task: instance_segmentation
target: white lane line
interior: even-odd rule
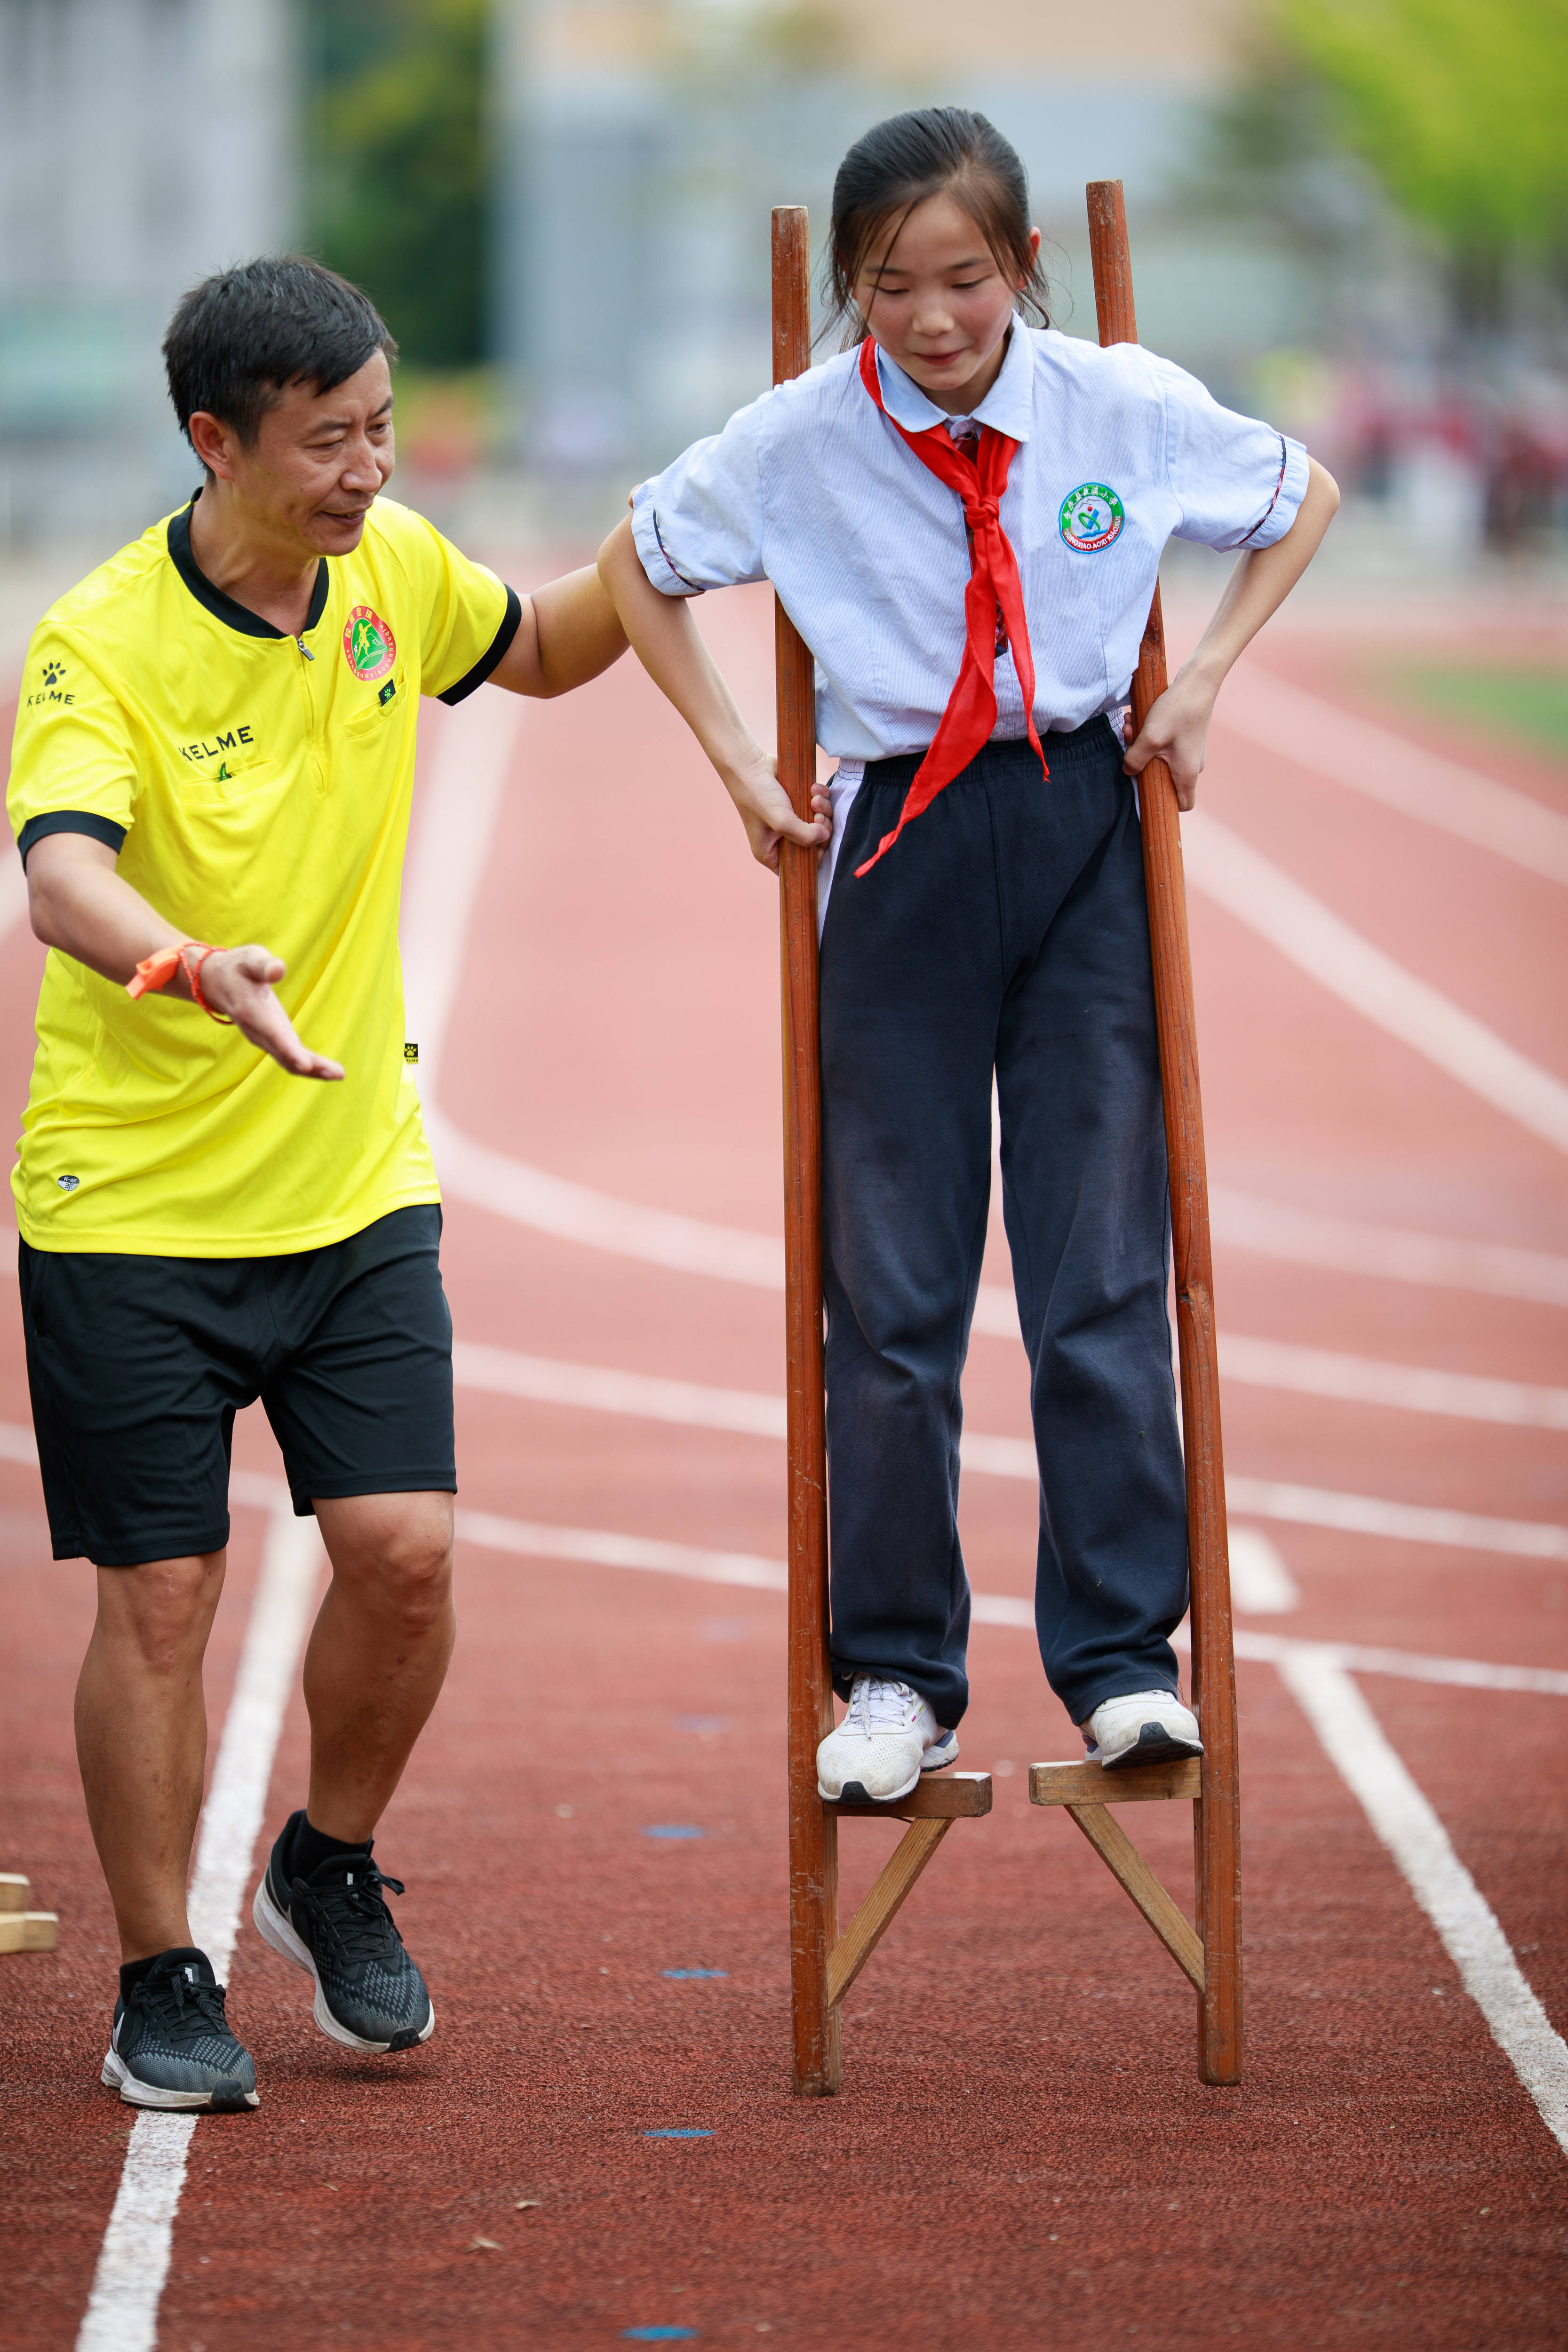
[[[785,1562],[752,1554],[714,1550],[605,1530],[552,1526],[460,1508],[457,1515],[458,1539],[484,1549],[518,1556],[654,1573],[784,1595],[788,1589]],[[1516,1666],[1236,1630],[1236,1655],[1248,1661],[1274,1664],[1299,1652],[1357,1672],[1441,1685],[1568,1697],[1568,1671]],[[1034,1603],[1018,1596],[971,1592],[973,1622],[1034,1633]],[[1174,1636],[1177,1648],[1188,1646],[1184,1627]]]
[[[782,1593],[788,1591],[785,1563],[752,1554],[713,1550],[607,1531],[543,1525],[460,1507],[456,1519],[458,1538],[489,1549],[531,1557],[684,1577],[695,1580]]]
[[[471,695],[457,711],[430,708],[420,714],[421,728],[436,740],[429,775],[423,786],[405,862],[400,924],[400,943],[408,1036],[419,1043],[421,1090],[434,1097],[433,1078],[457,999],[474,913],[523,719],[523,699],[500,689]]]
[[[1363,1807],[1433,1926],[1494,2036],[1560,2147],[1568,2154],[1568,2049],[1525,1977],[1494,1913],[1455,1852],[1441,1821],[1388,1739],[1364,1697],[1344,1668],[1320,1656],[1291,1653],[1279,1657],[1279,1671],[1307,1715],[1329,1756]]]
[[[1568,1671],[1406,1653],[1372,1645],[1315,1642],[1298,1636],[1283,1636],[1238,1628],[1234,1634],[1236,1654],[1250,1662],[1279,1664],[1288,1655],[1318,1658],[1349,1673],[1378,1675],[1449,1686],[1500,1691],[1515,1694],[1568,1697]],[[1173,1638],[1177,1648],[1188,1646],[1184,1628]]]
[[[514,1159],[462,1133],[438,1108],[441,1055],[461,973],[461,961],[527,706],[500,693],[477,697],[442,719],[430,779],[422,795],[406,869],[402,937],[409,1034],[420,1041],[424,1118],[445,1189],[451,1194],[535,1231],[668,1268],[775,1291],[784,1285],[782,1239],[625,1200]],[[1286,1259],[1409,1281],[1447,1285],[1568,1305],[1568,1259],[1500,1244],[1472,1243],[1315,1215],[1216,1187],[1210,1202],[1215,1239]],[[986,1336],[1018,1337],[1013,1293],[1000,1285],[984,1285],[973,1328]]]
[[[1226,1473],[1227,1508],[1247,1516],[1414,1543],[1548,1560],[1568,1560],[1568,1528],[1557,1523],[1529,1522],[1409,1503]]]
[[[262,1827],[274,1756],[326,1556],[315,1517],[296,1517],[290,1506],[271,1515],[247,1637],[201,1825],[189,1906],[194,1939],[209,1956],[220,1981],[226,1979],[256,1843]]]
[[[203,1818],[190,1903],[192,1935],[207,1952],[220,1982],[228,1975],[241,1904],[264,1812],[275,1750],[323,1557],[315,1519],[296,1520],[287,1507],[273,1512],[234,1692]],[[89,2300],[77,2339],[78,2352],[150,2352],[156,2341],[158,2307],[170,2264],[173,2231],[196,2116],[140,2111],[131,2132],[116,2200],[104,2235]]]
[[[1431,1286],[1446,1286],[1568,1307],[1568,1257],[1511,1245],[1458,1239],[1289,1208],[1217,1184],[1210,1190],[1211,1227],[1216,1243],[1290,1262]]]
[[[1568,1527],[1550,1522],[1529,1522],[1226,1473],[1226,1493],[1229,1510],[1255,1517],[1425,1545],[1537,1559],[1568,1562]],[[543,1359],[521,1359],[529,1369],[521,1377],[539,1385],[523,1391],[549,1402],[566,1402],[681,1423],[777,1437],[784,1434],[782,1402],[752,1391],[704,1391],[697,1384],[659,1381],[626,1373],[605,1373],[621,1401],[609,1404],[607,1391],[597,1392],[596,1368],[566,1366],[576,1392],[568,1400],[546,1383]],[[1038,1470],[1031,1441],[964,1433],[963,1462],[967,1470],[1036,1483]],[[283,1482],[237,1469],[230,1479],[233,1500],[267,1507],[289,1499]],[[0,1423],[0,1459],[37,1468],[37,1452],[31,1431]],[[724,1418],[707,1421],[699,1416],[700,1400],[717,1394]],[[468,1343],[458,1342],[454,1351],[456,1364]]]
[[[546,1359],[474,1342],[455,1341],[452,1370],[457,1385],[480,1388],[533,1401],[772,1438],[786,1435],[785,1402],[782,1397]]]
[[[1247,1614],[1287,1614],[1300,1607],[1301,1594],[1279,1548],[1263,1530],[1233,1521],[1228,1528],[1228,1549],[1231,1588],[1235,1608]]]
[[[563,1239],[683,1273],[701,1275],[774,1291],[784,1289],[783,1240],[620,1200],[508,1157],[459,1132],[436,1105],[434,1087],[427,1085],[423,1098],[425,1123],[444,1192],[521,1224]]]
[[[1222,1381],[1458,1418],[1553,1429],[1568,1429],[1568,1389],[1452,1372],[1436,1368],[1408,1365],[1222,1332],[1217,1342]]]
[[[1242,1383],[1438,1414],[1518,1425],[1568,1429],[1568,1391],[1384,1362],[1253,1339],[1220,1337],[1221,1378]],[[454,1345],[454,1374],[458,1384],[493,1390],[519,1397],[770,1436],[784,1434],[784,1400],[764,1394],[548,1359],[481,1343],[459,1341]],[[1033,1475],[1030,1442],[968,1433],[963,1441],[967,1466],[1005,1475]]]
[[[1266,940],[1268,944],[1331,992],[1525,1129],[1562,1151],[1568,1151],[1568,1084],[1527,1058],[1482,1024],[1366,940],[1279,867],[1211,815],[1194,811],[1183,820],[1184,860],[1188,880]]]
[[[1568,883],[1568,818],[1474,769],[1429,751],[1391,730],[1340,708],[1246,661],[1230,674],[1216,716],[1219,726],[1266,746],[1271,752],[1561,883]]]
[[[459,1340],[452,1350],[456,1383],[552,1404],[611,1412],[680,1425],[781,1439],[786,1434],[785,1404],[782,1397],[535,1357]],[[1553,1523],[1524,1522],[1230,1474],[1226,1481],[1229,1507],[1243,1515],[1428,1544],[1497,1551],[1526,1558],[1568,1559],[1568,1528]],[[1038,1483],[1033,1441],[964,1431],[961,1444],[963,1466],[968,1472]]]
[[[622,1201],[511,1159],[463,1134],[437,1108],[442,1056],[479,890],[486,875],[508,775],[528,711],[521,698],[498,692],[477,695],[441,719],[430,775],[422,793],[406,862],[401,933],[408,1035],[419,1041],[423,1120],[446,1192],[535,1230],[683,1272],[710,1275],[769,1289],[784,1287],[783,1240]]]

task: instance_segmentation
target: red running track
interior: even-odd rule
[[[195,2126],[156,2336],[179,2352],[314,2346],[607,2347],[647,2328],[709,2344],[881,2342],[1020,2352],[1123,2343],[1535,2347],[1567,2341],[1568,2163],[1441,1941],[1275,1664],[1242,1658],[1249,2045],[1244,2087],[1210,2092],[1194,2079],[1192,1995],[1079,1837],[1026,1802],[1025,1766],[1074,1750],[1026,1631],[977,1625],[963,1762],[996,1772],[995,1813],[956,1830],[846,2006],[846,2088],[815,2106],[788,2095],[782,1598],[770,1590],[463,1545],[460,1643],[448,1689],[379,1840],[440,2014],[435,2042],[397,2062],[361,2062],[315,2034],[303,1986],[241,1923],[229,1982],[265,2095],[259,2113]],[[522,712],[468,936],[439,1097],[453,1128],[496,1152],[612,1196],[764,1234],[779,1230],[776,902],[717,791],[645,680],[627,664],[581,697]],[[0,1460],[5,1866],[62,1916],[57,1956],[4,1959],[5,2344],[74,2345],[125,2163],[132,2116],[96,2085],[112,1985],[111,1930],[74,1780],[68,1696],[91,1613],[89,1571],[50,1563],[34,1472]],[[1213,1178],[1280,1207],[1568,1255],[1563,1156],[1288,963],[1257,929],[1193,897]],[[1563,887],[1316,775],[1307,753],[1276,769],[1218,729],[1203,804],[1405,966],[1563,1080]],[[460,1339],[542,1359],[776,1396],[783,1385],[778,1294],[552,1235],[486,1202],[448,1203],[447,1275]],[[784,1457],[773,1438],[464,1387],[458,1395],[462,1505],[516,1521],[780,1559]],[[1353,1683],[1442,1824],[1558,2033],[1568,2024],[1563,1863],[1568,1687],[1516,1692],[1363,1672]],[[1373,1645],[1423,1656],[1568,1671],[1568,1561],[1249,1518],[1278,1547],[1298,1605],[1237,1621],[1255,1636]],[[1563,1430],[1229,1384],[1226,1446],[1233,1474],[1541,1526],[1568,1525]],[[1563,1307],[1297,1263],[1220,1244],[1222,1328],[1347,1356],[1551,1387],[1564,1381]],[[1026,1480],[970,1475],[963,1518],[976,1590],[1021,1601],[1032,1576],[1034,1503]],[[1365,624],[1324,614],[1291,624],[1266,650],[1276,673],[1351,706]],[[208,1675],[216,1750],[244,1637],[267,1519],[244,1505]],[[1028,1428],[1017,1343],[977,1336],[965,1390],[970,1428],[1021,1439]],[[772,632],[765,596],[740,595],[703,615],[747,703],[766,712]],[[1561,809],[1563,775],[1549,763],[1434,732],[1429,746]],[[1176,1892],[1186,1891],[1185,1809],[1141,1808],[1136,1833]],[[304,1785],[302,1709],[285,1716],[266,1817],[274,1825]],[[29,1003],[40,951],[16,929],[0,945],[5,1003]],[[0,1423],[26,1424],[20,1336],[5,1305]],[[20,1010],[0,1031],[0,1082],[19,1104],[31,1040]],[[845,1831],[847,1893],[866,1884],[890,1835],[859,1824]],[[425,770],[492,723],[431,716]],[[242,1420],[236,1459],[276,1475],[264,1423]],[[102,2342],[137,2341],[117,2304]]]

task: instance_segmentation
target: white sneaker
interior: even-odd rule
[[[846,1717],[819,1745],[816,1757],[819,1797],[882,1802],[906,1796],[915,1788],[923,1771],[936,1770],[953,1761],[959,1753],[957,1732],[940,1727],[929,1705],[902,1682],[868,1675],[856,1676]]]
[[[1173,1691],[1163,1689],[1110,1698],[1094,1710],[1088,1726],[1088,1760],[1110,1769],[1127,1764],[1164,1763],[1203,1754],[1198,1719]]]

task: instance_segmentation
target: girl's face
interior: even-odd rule
[[[938,406],[950,415],[967,415],[986,395],[1000,371],[1017,286],[1004,274],[974,220],[950,194],[930,197],[873,241],[854,288],[857,302],[874,339]],[[1037,251],[1040,231],[1033,229],[1030,242]]]

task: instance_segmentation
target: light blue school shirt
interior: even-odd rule
[[[858,781],[858,762],[928,748],[957,677],[965,643],[964,593],[971,567],[960,498],[927,469],[895,429],[953,424],[881,350],[876,352],[887,417],[866,393],[854,350],[766,393],[637,490],[632,516],[636,544],[650,583],[673,597],[767,578],[816,659],[816,740]],[[1265,424],[1222,408],[1194,377],[1137,345],[1100,346],[1015,321],[998,379],[973,415],[1018,442],[999,514],[1018,562],[1036,671],[1035,721],[1039,733],[1074,729],[1126,703],[1163,546],[1172,534],[1221,549],[1267,548],[1289,530],[1308,484],[1306,450]],[[1009,650],[996,658],[997,738],[1025,735],[1022,690]]]

